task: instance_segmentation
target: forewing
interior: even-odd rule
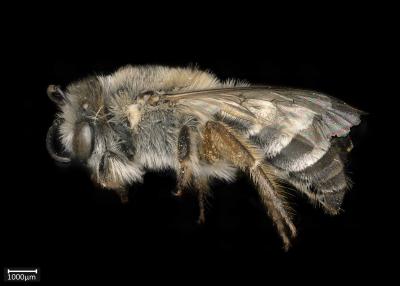
[[[180,111],[196,116],[199,121],[204,123],[210,120],[219,120],[224,121],[245,134],[256,145],[263,149],[266,161],[275,167],[280,176],[292,184],[314,201],[320,203],[331,213],[336,213],[340,206],[344,193],[348,186],[348,180],[344,172],[344,154],[351,149],[351,142],[348,136],[351,127],[359,124],[362,112],[337,99],[318,92],[295,89],[264,87],[235,87],[210,90],[204,90],[166,96]]]

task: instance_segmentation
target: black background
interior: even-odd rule
[[[382,74],[377,64],[382,61],[373,49],[373,28],[354,20],[354,25],[331,23],[325,28],[311,22],[312,32],[308,28],[259,30],[235,30],[237,27],[214,28],[206,26],[187,32],[190,24],[180,22],[171,29],[161,25],[148,31],[136,25],[132,33],[118,33],[98,23],[87,29],[53,30],[40,34],[41,26],[22,34],[12,32],[15,41],[4,59],[10,64],[4,79],[6,103],[2,107],[2,115],[5,121],[3,135],[8,144],[3,153],[1,216],[2,221],[1,262],[5,267],[41,266],[42,282],[92,280],[113,282],[117,280],[127,281],[187,278],[187,283],[206,277],[210,279],[244,278],[248,280],[259,276],[267,283],[270,278],[298,279],[304,278],[308,281],[347,281],[349,277],[364,279],[378,274],[382,278],[388,277],[377,270],[391,253],[387,247],[395,243],[382,222],[381,212],[384,207],[384,196],[378,194],[386,191],[377,177],[376,167],[379,159],[377,134],[385,131],[378,125],[379,114],[377,100],[382,89],[374,84]],[[305,198],[294,193],[290,200],[296,212],[295,221],[299,234],[291,250],[286,253],[249,180],[242,176],[237,183],[229,185],[215,182],[205,225],[196,225],[198,211],[195,198],[189,194],[182,198],[170,196],[175,184],[175,176],[167,172],[146,174],[144,184],[131,187],[129,204],[123,206],[112,192],[95,188],[83,168],[57,166],[45,151],[45,136],[57,109],[45,95],[48,84],[66,85],[89,74],[109,73],[126,64],[157,64],[177,66],[196,64],[202,69],[209,69],[222,79],[233,78],[245,79],[252,83],[288,86],[320,90],[369,113],[352,133],[355,148],[350,156],[349,174],[355,185],[345,198],[342,215],[331,217],[309,205]],[[92,32],[96,25],[103,30],[98,33]],[[268,25],[260,21],[255,24],[260,28]]]

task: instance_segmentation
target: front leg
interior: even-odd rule
[[[92,180],[97,184],[102,187],[106,189],[113,190],[120,198],[122,203],[128,203],[128,189],[131,184],[135,182],[142,182],[143,178],[143,172],[140,166],[129,160],[123,155],[112,151],[106,151],[100,159],[98,167],[98,171],[92,174]]]
[[[121,203],[125,204],[129,202],[128,191],[124,186],[114,184],[111,182],[106,183],[105,181],[99,182],[98,180],[93,174],[91,177],[92,181],[96,186],[114,191],[121,201]]]
[[[121,189],[116,189],[114,190],[116,194],[117,194],[121,201],[121,203],[125,204],[129,202],[128,191],[124,188],[119,188]]]

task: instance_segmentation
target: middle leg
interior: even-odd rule
[[[177,192],[174,194],[177,196],[182,196],[184,190],[192,185],[197,193],[199,205],[199,214],[198,223],[203,224],[205,221],[205,207],[206,197],[209,191],[209,187],[208,178],[205,176],[194,176],[192,166],[191,157],[195,156],[194,151],[191,144],[192,136],[191,131],[189,127],[185,125],[180,131],[178,137],[178,153],[179,169],[177,177]]]

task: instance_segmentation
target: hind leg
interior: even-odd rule
[[[286,251],[290,246],[290,239],[296,236],[296,230],[288,213],[288,208],[285,203],[283,196],[273,172],[262,161],[263,157],[260,151],[239,134],[232,129],[220,122],[213,121],[209,121],[206,125],[204,133],[204,152],[209,161],[214,161],[223,158],[227,160],[250,175],[251,178],[257,187],[260,196],[283,241]]]

